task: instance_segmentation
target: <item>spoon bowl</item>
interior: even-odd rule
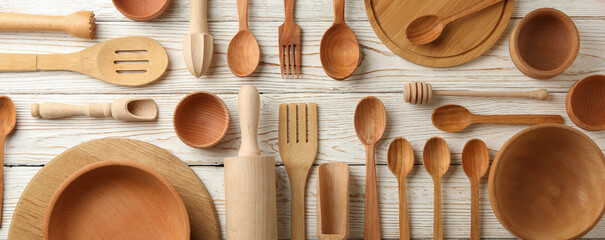
[[[463,149],[462,156],[462,166],[465,173],[469,179],[480,179],[487,173],[489,166],[489,155],[488,150],[486,144],[482,141],[478,139],[470,139],[465,145]]]
[[[174,130],[181,141],[190,146],[196,148],[208,148],[216,145],[223,139],[227,132],[230,124],[230,116],[226,105],[219,97],[209,92],[195,92],[184,97],[178,104],[175,110],[173,120]]]
[[[444,139],[437,137],[433,137],[426,142],[423,153],[423,165],[427,172],[434,178],[441,178],[447,171],[450,165],[451,161],[451,157],[449,148],[446,141]]]
[[[418,18],[412,21],[408,26],[406,30],[406,35],[409,41],[417,45],[423,45],[432,42],[438,38],[441,34],[444,28],[444,24],[442,23],[442,19],[434,15],[426,15]]]
[[[259,45],[255,37],[247,28],[238,32],[234,37],[229,44],[227,55],[227,59],[228,65],[233,74],[239,77],[245,77],[250,75],[254,72],[258,65],[260,61],[260,50]]]
[[[13,102],[11,98],[7,96],[0,96],[0,137],[6,137],[14,128],[16,124],[16,110]]]
[[[359,139],[364,145],[374,145],[382,136],[386,128],[386,110],[382,102],[378,98],[371,96],[364,98],[359,102],[355,111],[354,123],[356,132]]]
[[[399,179],[404,179],[407,175],[412,169],[414,165],[414,153],[412,148],[409,142],[404,138],[399,137],[393,140],[389,146],[387,157],[387,163],[390,171]]]
[[[445,105],[434,110],[432,117],[432,121],[434,126],[439,129],[443,131],[450,132],[457,132],[462,130],[469,126],[472,122],[471,121],[472,114],[469,110],[462,106],[458,105]]]
[[[331,77],[337,80],[342,80],[351,76],[358,67],[360,58],[360,51],[358,41],[353,31],[345,22],[333,24],[323,35],[320,46],[320,58],[324,71]]]

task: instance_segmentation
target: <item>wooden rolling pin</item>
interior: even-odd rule
[[[261,156],[257,140],[260,103],[260,97],[256,88],[250,85],[246,85],[241,88],[238,97],[238,110],[240,117],[240,125],[242,133],[242,138],[238,157],[226,158],[224,163],[225,179],[226,225],[226,238],[232,240],[272,240],[277,239],[276,189],[275,172],[275,159],[271,156]]]
[[[548,91],[545,89],[536,90],[529,92],[482,92],[460,91],[448,91],[432,90],[431,84],[422,82],[409,82],[404,87],[404,98],[405,102],[413,104],[427,104],[431,102],[433,95],[448,96],[461,96],[484,97],[503,97],[526,98],[541,100],[546,100],[548,97]]]
[[[57,103],[44,103],[40,104],[36,103],[32,104],[31,109],[31,113],[33,117],[37,118],[52,119],[75,116],[104,117],[112,117],[117,120],[126,121],[151,121],[157,119],[158,111],[157,105],[153,99],[143,98],[123,98],[115,100],[113,103],[88,103],[84,105],[76,105]]]
[[[77,37],[88,39],[94,39],[96,31],[96,27],[94,15],[93,11],[79,11],[66,16],[61,16],[41,15],[18,13],[0,12],[0,31],[40,31],[65,32]]]

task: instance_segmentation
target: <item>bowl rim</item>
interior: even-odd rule
[[[587,81],[592,78],[599,78],[599,80],[605,81],[605,75],[599,74],[593,74],[595,75],[590,75],[583,78],[575,82],[570,88],[566,96],[565,105],[567,114],[570,119],[577,126],[583,129],[590,131],[599,131],[605,129],[605,124],[599,125],[595,125],[587,123],[583,121],[576,115],[576,111],[573,103],[572,98],[576,91],[576,87],[580,82]]]
[[[118,166],[125,167],[130,167],[150,175],[161,183],[166,188],[177,203],[180,212],[174,214],[180,214],[185,223],[186,239],[190,239],[190,227],[189,216],[184,202],[172,184],[162,175],[151,168],[139,163],[122,160],[105,160],[92,163],[81,168],[69,176],[57,189],[53,195],[45,212],[42,234],[44,240],[50,239],[49,238],[50,219],[56,204],[60,196],[62,196],[65,190],[75,181],[84,175],[94,170],[106,167],[114,167]]]
[[[119,7],[119,5],[115,2],[124,1],[122,0],[112,0],[112,2],[115,8],[126,17],[132,20],[137,21],[145,22],[146,21],[150,21],[156,19],[162,15],[167,9],[169,6],[171,2],[171,0],[163,0],[164,2],[161,8],[156,11],[146,15],[140,16],[142,17],[137,17],[124,9]]]
[[[582,132],[572,127],[561,124],[548,123],[546,124],[541,124],[532,126],[522,130],[509,139],[498,152],[492,163],[489,171],[488,186],[489,198],[492,209],[498,220],[505,229],[514,235],[522,239],[527,239],[527,237],[519,235],[517,232],[512,231],[509,227],[510,223],[507,220],[503,218],[501,209],[498,205],[498,201],[496,198],[494,178],[497,173],[495,172],[500,163],[500,159],[505,151],[519,138],[528,133],[539,129],[548,128],[557,128],[573,132],[583,139],[588,140],[592,148],[601,153],[599,156],[603,164],[602,167],[605,168],[605,158],[599,146],[592,139]],[[577,233],[569,239],[576,239],[586,234],[596,226],[605,213],[605,203],[601,208],[599,215],[590,226],[588,226],[582,231]]]
[[[222,99],[216,95],[210,92],[206,91],[197,91],[187,95],[180,100],[176,106],[173,115],[173,127],[176,134],[179,139],[184,143],[191,147],[195,148],[204,149],[212,147],[218,144],[226,135],[230,126],[230,114],[228,108]],[[195,95],[206,95],[212,97],[222,108],[225,113],[225,120],[221,134],[217,138],[210,142],[205,144],[198,144],[193,142],[186,138],[180,133],[176,124],[176,115],[183,105],[182,103],[187,99]]]

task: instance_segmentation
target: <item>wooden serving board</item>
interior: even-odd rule
[[[428,45],[414,45],[406,37],[406,29],[410,22],[419,17],[426,15],[435,15],[441,17],[449,16],[481,0],[467,0],[463,1],[455,0],[365,0],[366,13],[374,30],[383,43],[396,54],[407,60],[421,65],[433,67],[448,67],[463,64],[481,55],[491,47],[500,38],[508,23],[513,10],[514,0],[506,0],[466,17],[451,23],[446,27],[438,39]]]
[[[27,186],[17,204],[9,231],[8,239],[42,239],[42,229],[45,211],[54,193],[62,182],[78,169],[95,162],[109,160],[120,160],[133,161],[148,166],[163,175],[174,186],[184,202],[188,211],[191,229],[191,239],[221,239],[221,235],[217,213],[210,195],[201,181],[193,171],[182,161],[167,151],[151,144],[135,140],[112,138],[105,138],[84,143],[74,147],[62,153],[51,161],[36,174]]]

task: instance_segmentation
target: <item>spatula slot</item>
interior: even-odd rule
[[[146,50],[116,50],[115,53],[118,54],[143,54],[149,52]]]
[[[114,61],[114,64],[140,64],[149,63],[149,60],[118,60]]]
[[[141,73],[145,73],[148,71],[146,70],[116,70],[116,73],[121,74],[132,74]]]

